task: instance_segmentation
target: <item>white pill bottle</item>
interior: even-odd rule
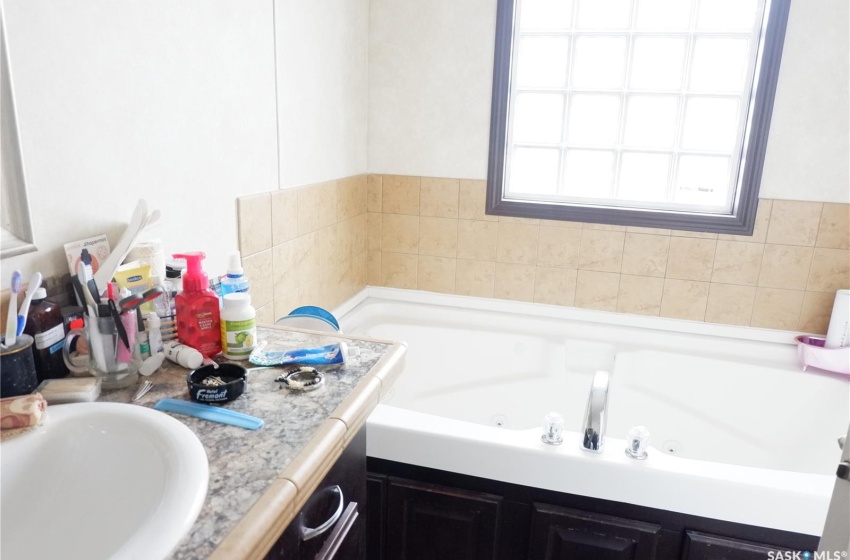
[[[247,293],[229,293],[223,297],[224,306],[221,311],[220,320],[222,353],[227,358],[233,360],[246,360],[255,346],[257,337],[256,322],[256,311],[251,304],[251,296]]]

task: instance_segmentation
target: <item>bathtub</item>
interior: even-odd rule
[[[344,333],[404,341],[409,345],[405,370],[368,420],[368,456],[533,487],[811,535],[821,535],[841,453],[836,438],[846,433],[850,412],[850,390],[846,377],[800,371],[796,358],[793,333],[476,298],[371,287],[336,310]],[[579,434],[593,374],[598,370],[610,371],[607,436],[602,454],[581,451]],[[624,455],[626,434],[634,425],[645,425],[651,432],[649,457],[641,462]],[[549,410],[560,413],[565,421],[564,443],[559,446],[546,445],[540,440],[542,419]]]

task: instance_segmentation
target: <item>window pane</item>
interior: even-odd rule
[[[625,62],[626,41],[624,37],[579,37],[576,41],[572,85],[576,87],[589,88],[617,88],[622,86]]]
[[[559,94],[533,93],[518,93],[516,102],[514,118],[513,137],[515,142],[559,143],[561,139],[564,97]]]
[[[638,89],[663,89],[667,90],[680,88],[683,76],[686,43],[684,38],[635,38],[630,80],[630,87]]]
[[[687,103],[682,142],[683,147],[687,149],[700,149],[727,152],[731,152],[735,145],[738,126],[738,99],[710,98],[690,98]]]
[[[565,171],[565,192],[569,195],[574,196],[598,198],[610,198],[613,175],[613,166],[615,156],[613,152],[581,150],[568,150],[566,154]]]
[[[663,154],[633,153],[624,153],[622,157],[618,195],[617,199],[641,201],[666,201],[671,163],[671,156]]]
[[[572,24],[572,0],[523,0],[521,4],[520,29],[524,31],[533,30],[543,30],[566,29],[570,28]]]
[[[511,180],[509,186],[509,193],[524,193],[557,194],[559,159],[559,150],[555,149],[521,148],[515,148],[511,164]]]
[[[568,59],[568,49],[569,43],[567,37],[525,37],[521,39],[518,59],[517,84],[521,87],[561,87],[565,85]]]
[[[637,29],[657,29],[661,30],[678,29],[688,29],[692,2],[688,0],[638,0],[636,23]]]
[[[758,9],[758,0],[700,0],[697,18],[697,29],[750,31],[754,26]]]
[[[589,145],[612,145],[616,143],[620,119],[620,96],[610,95],[577,94],[571,97],[569,114],[567,125],[567,141],[572,144]]]
[[[715,91],[740,92],[744,84],[744,79],[748,61],[748,39],[698,38],[695,42],[693,59],[690,77],[690,89],[701,91]]]
[[[730,180],[729,158],[706,156],[685,156],[680,157],[674,196],[675,202],[712,206],[722,206],[726,204]]]
[[[655,148],[672,148],[675,140],[678,114],[678,98],[674,96],[633,96],[628,100],[624,138],[624,144],[632,147]]]
[[[762,21],[767,0],[516,0],[499,4],[491,141],[491,179],[488,183],[488,203],[495,203],[495,212],[515,215],[540,213],[561,218],[621,220],[625,223],[666,223],[667,212],[694,213],[692,227],[702,226],[735,232],[746,229],[741,223],[718,219],[709,214],[747,211],[748,205],[729,205],[738,198],[736,179],[739,173],[758,172],[763,156],[759,141],[746,142],[748,117],[759,127],[772,102],[772,88],[751,89],[754,69],[775,85],[783,28],[789,0],[776,0],[777,18]],[[747,184],[742,187],[742,200],[757,196]],[[576,212],[568,209],[572,203],[582,208]],[[498,196],[505,196],[506,205],[499,204]],[[630,217],[633,208],[641,217]]]
[[[623,29],[629,27],[631,4],[631,0],[579,0],[577,13],[578,28],[585,29]]]

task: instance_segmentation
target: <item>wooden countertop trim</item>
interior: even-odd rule
[[[347,428],[344,438],[345,443],[343,447],[347,446],[350,439],[357,435],[358,431],[364,426],[368,417],[379,402],[381,383],[377,378],[369,376],[359,382],[357,388],[332,412],[331,417],[342,421]]]
[[[380,398],[384,399],[395,381],[404,369],[406,352],[406,344],[402,343],[394,343],[386,352],[373,367],[374,377],[381,382],[381,389]],[[372,377],[371,373],[368,377]]]

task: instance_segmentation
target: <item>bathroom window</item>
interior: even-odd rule
[[[743,234],[753,233],[759,185],[790,0],[499,0],[494,77],[487,201],[488,214]]]

